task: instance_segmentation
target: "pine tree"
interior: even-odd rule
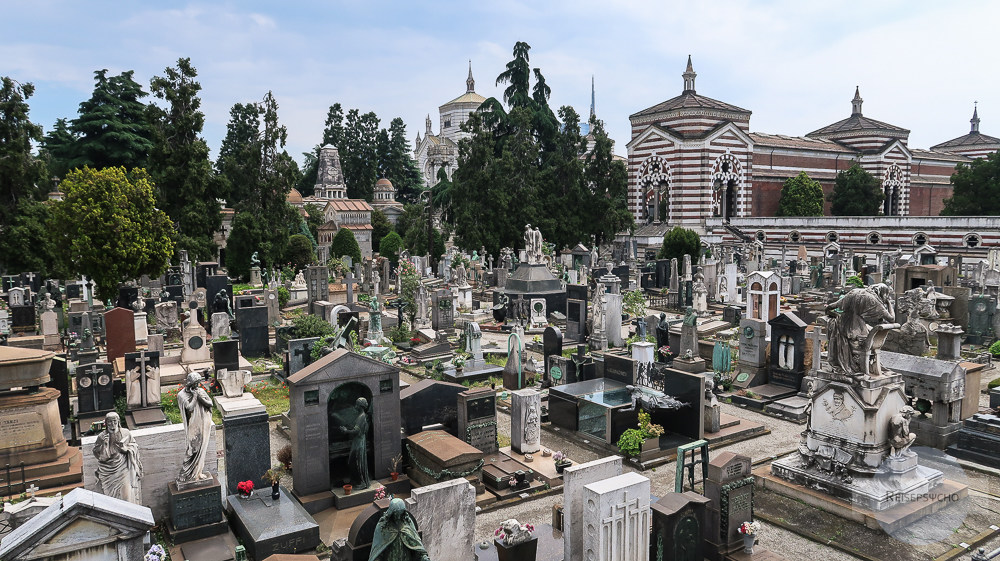
[[[46,134],[41,143],[40,157],[45,160],[50,176],[63,178],[70,169],[69,165],[74,156],[75,143],[80,139],[73,131],[66,118],[58,118],[52,130]]]
[[[156,98],[167,101],[167,109],[149,105],[149,112],[154,144],[149,157],[149,171],[157,186],[159,205],[170,217],[177,227],[178,247],[189,251],[200,260],[208,260],[216,254],[215,233],[220,229],[222,221],[218,200],[223,194],[223,182],[212,169],[208,146],[200,136],[204,125],[204,115],[200,110],[200,84],[195,80],[197,72],[188,58],[181,58],[175,68],[165,68],[165,77],[154,77],[151,82],[151,90]]]
[[[152,147],[151,133],[146,116],[146,105],[140,100],[148,95],[133,78],[134,71],[127,71],[117,76],[107,77],[107,69],[95,71],[96,84],[91,98],[79,104],[79,117],[72,121],[72,132],[80,138],[74,145],[73,156],[68,165],[69,169],[88,165],[95,168],[121,166],[127,169],[145,167],[148,154]]]
[[[30,121],[28,99],[34,94],[34,87],[31,83],[20,84],[11,78],[3,77],[0,81],[0,234],[13,221],[20,201],[26,199],[39,199],[46,190],[47,176],[45,163],[32,155],[32,143],[42,141],[42,128]]]

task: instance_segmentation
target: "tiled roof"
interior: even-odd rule
[[[932,146],[932,149],[968,147],[974,147],[980,145],[995,146],[1000,144],[1000,139],[980,133],[976,131],[948,141]]]
[[[693,93],[687,92],[646,109],[633,114],[629,117],[635,117],[656,114],[672,110],[687,109],[698,109],[696,108],[723,110],[745,113],[749,115],[751,111],[704,96]]]
[[[328,204],[333,206],[335,210],[343,212],[368,211],[372,211],[372,208],[367,201],[360,199],[331,199]]]
[[[370,224],[345,224],[340,227],[345,228],[351,230],[373,230],[373,226]]]
[[[795,137],[784,135],[777,135],[762,133],[750,133],[749,135],[753,140],[756,146],[784,147],[850,153],[854,153],[855,151],[836,142],[828,140],[804,137]]]
[[[486,99],[486,98],[474,92],[468,92],[442,105],[441,107],[448,105],[459,103],[473,103],[482,104]]]
[[[807,134],[808,137],[829,135],[837,133],[859,130],[882,130],[900,133],[909,133],[909,130],[863,116],[858,114],[821,128]]]
[[[938,151],[933,148],[929,150],[919,149],[910,149],[913,158],[926,159],[934,159],[961,162],[970,161],[970,158],[962,155],[942,151]]]

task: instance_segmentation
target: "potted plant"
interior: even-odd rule
[[[344,485],[343,486],[343,490],[345,495],[350,495],[354,487],[350,484],[346,484]]]
[[[457,373],[461,373],[464,369],[465,362],[465,358],[463,355],[459,354],[451,361]]]
[[[266,471],[262,478],[270,483],[272,490],[271,497],[274,501],[280,499],[279,483],[281,478],[285,472],[283,465],[279,463],[274,465],[273,467]]]
[[[247,480],[238,483],[237,488],[239,496],[244,499],[249,499],[253,492],[254,488],[254,484],[251,480]]]
[[[555,467],[557,473],[562,474],[565,468],[572,465],[572,461],[569,460],[564,452],[558,451],[552,454]]]
[[[397,481],[399,474],[399,467],[401,463],[402,459],[402,454],[398,454],[392,458],[391,458],[389,467],[390,469],[390,474],[392,481]]]
[[[753,554],[753,547],[756,541],[756,536],[760,529],[760,523],[756,521],[751,521],[749,522],[743,522],[738,528],[738,532],[743,535],[744,547],[744,552],[748,554]]]
[[[516,519],[508,519],[501,524],[494,533],[494,542],[498,556],[498,561],[535,561],[537,546],[537,536],[533,536],[534,526],[530,524],[520,524]]]

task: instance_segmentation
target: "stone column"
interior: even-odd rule
[[[533,389],[524,389],[511,392],[511,449],[520,454],[534,453],[540,450],[540,409],[541,397],[539,392]]]

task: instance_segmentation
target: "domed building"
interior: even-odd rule
[[[444,104],[439,107],[440,131],[438,135],[433,134],[431,117],[427,116],[425,123],[425,134],[422,138],[418,132],[415,142],[414,157],[423,176],[427,187],[431,187],[438,182],[437,175],[440,169],[444,169],[450,181],[457,166],[458,156],[458,141],[470,135],[460,129],[461,125],[466,122],[471,114],[479,108],[486,99],[474,91],[475,82],[472,73],[470,61],[467,83],[467,91],[462,95]]]
[[[390,180],[386,178],[381,178],[376,183],[374,187],[373,200],[370,205],[375,209],[382,211],[393,226],[397,224],[399,219],[403,212],[403,205],[395,200],[395,189]],[[373,240],[376,242],[380,240]]]

